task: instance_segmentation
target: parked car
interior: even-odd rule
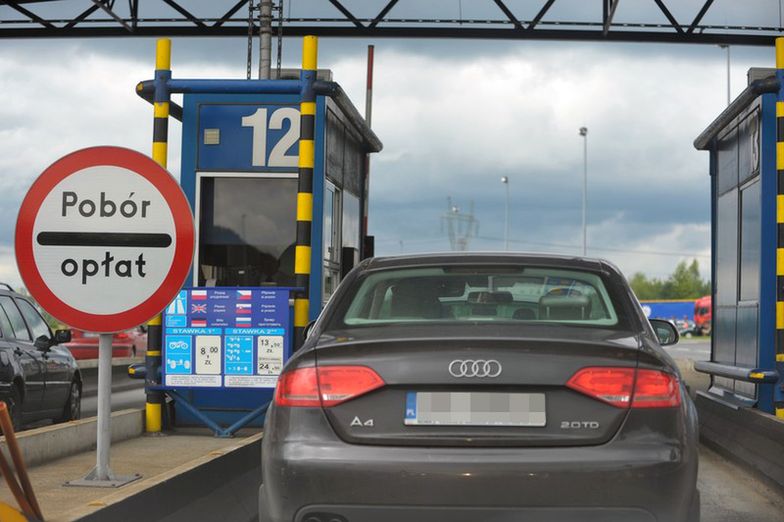
[[[259,496],[261,521],[520,520],[631,522],[640,521],[696,522],[699,518],[697,414],[674,361],[661,347],[678,341],[678,333],[669,321],[647,320],[621,272],[605,261],[563,257],[465,253],[366,259],[346,277],[315,323],[309,326],[305,343],[286,364],[265,421],[262,455],[263,482]]]
[[[20,429],[24,424],[45,419],[53,419],[56,423],[79,419],[81,414],[82,380],[76,361],[65,345],[70,339],[70,330],[58,330],[53,334],[46,322],[36,308],[26,297],[9,290],[0,290],[0,399],[6,403],[15,429]]]
[[[123,358],[132,357],[146,353],[147,338],[146,329],[143,325],[134,329],[123,332],[118,332],[113,335],[112,347],[113,357]],[[66,345],[77,360],[88,359],[98,359],[98,346],[99,334],[90,332],[74,329],[72,331],[72,340]]]
[[[693,335],[698,335],[697,328],[695,322],[685,317],[685,318],[672,321],[678,330],[679,335],[682,337],[690,337]]]

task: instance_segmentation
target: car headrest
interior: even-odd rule
[[[539,302],[539,318],[544,319],[584,320],[589,319],[591,311],[591,302],[589,297],[582,295],[544,295]]]

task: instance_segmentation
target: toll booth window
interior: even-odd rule
[[[741,193],[741,219],[740,280],[740,301],[757,300],[759,297],[761,237],[761,216],[760,212],[761,196],[759,177],[755,182],[743,189]]]
[[[296,202],[297,182],[294,178],[232,177],[202,177],[200,189],[198,284],[202,286],[257,286],[266,285],[291,286],[295,285],[294,268],[294,254],[296,238]]]
[[[326,182],[324,196],[324,210],[323,221],[324,225],[323,236],[323,301],[328,300],[340,280],[340,248],[341,240],[340,235],[341,211],[341,193],[331,182]]]
[[[343,191],[342,234],[341,276],[343,276],[359,262],[360,248],[360,199],[347,191]]]
[[[717,207],[717,262],[716,289],[718,306],[735,306],[737,302],[737,289],[738,243],[737,239],[738,231],[737,223],[738,215],[738,194],[736,188],[719,197]]]
[[[344,192],[343,201],[342,243],[342,247],[359,248],[360,232],[360,202],[359,198],[347,192]]]

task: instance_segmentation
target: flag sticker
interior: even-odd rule
[[[236,326],[239,327],[250,327],[251,325],[251,317],[237,317],[236,320]]]
[[[191,307],[191,313],[194,314],[206,314],[207,312],[207,304],[192,304]]]
[[[205,290],[192,290],[191,293],[191,298],[194,300],[206,300],[207,296],[207,291]]]
[[[251,314],[252,311],[250,303],[237,303],[236,306],[236,313],[239,314]]]
[[[250,290],[237,290],[237,299],[240,300],[250,300],[252,297],[252,291]]]

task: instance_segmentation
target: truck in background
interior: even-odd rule
[[[712,330],[712,297],[709,295],[700,298],[695,301],[694,308],[694,320],[696,327],[696,331],[698,335],[710,335]]]

